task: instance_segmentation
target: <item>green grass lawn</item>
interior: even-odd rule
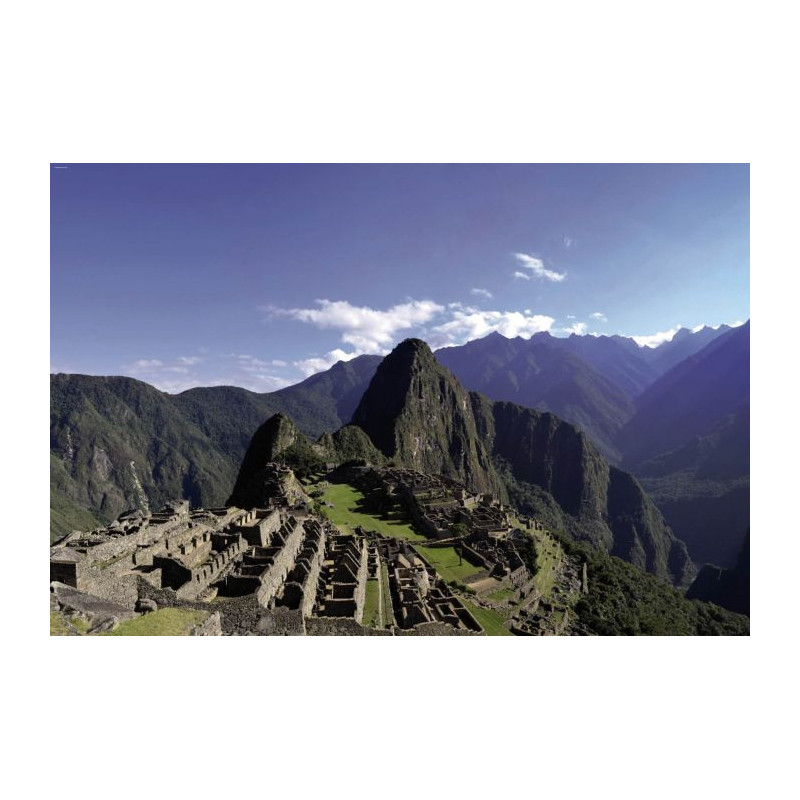
[[[445,581],[463,583],[465,578],[484,568],[481,566],[477,566],[471,563],[464,558],[459,565],[459,556],[454,547],[432,548],[415,544],[415,549],[435,568],[437,572]]]
[[[209,616],[210,612],[192,609],[172,608],[164,608],[124,622],[106,635],[115,636],[183,636],[188,635],[192,628],[201,623]]]
[[[487,595],[488,600],[489,599],[497,602],[501,602],[510,598],[515,594],[515,590],[508,588],[504,588]]]
[[[380,588],[378,579],[368,579],[366,586],[366,592],[363,612],[362,623],[365,627],[382,627],[382,622],[379,611],[380,595]]]
[[[426,537],[416,533],[408,522],[403,519],[399,509],[395,508],[386,515],[382,516],[370,513],[364,508],[364,494],[348,484],[332,484],[325,489],[321,501],[333,504],[333,508],[324,505],[321,512],[336,525],[346,531],[351,531],[359,524],[367,530],[373,530],[384,536],[413,541],[426,541]]]
[[[73,629],[81,635],[85,635],[90,627],[90,623],[76,616],[68,616],[55,611],[50,611],[50,636],[67,635],[74,635]]]
[[[538,570],[533,582],[543,598],[549,599],[556,577],[556,569],[563,559],[563,552],[560,546],[549,536],[545,534],[537,537],[536,543],[537,549],[537,560]]]
[[[393,608],[389,583],[389,577],[388,568],[386,564],[381,562],[380,570],[381,572],[383,599],[384,619],[386,625],[394,625]]]
[[[55,611],[50,611],[50,636],[58,636],[71,635],[72,633],[70,627],[63,615]]]
[[[503,617],[497,612],[477,606],[462,597],[461,599],[463,603],[483,629],[488,636],[506,636],[513,635],[510,631],[503,626]]]

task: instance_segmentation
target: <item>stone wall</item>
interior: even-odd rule
[[[272,536],[281,527],[281,516],[278,510],[274,509],[258,510],[253,509],[244,520],[237,520],[236,524],[230,527],[231,531],[241,534],[250,545],[266,547],[270,543]]]
[[[432,636],[480,636],[485,635],[482,630],[478,631],[463,629],[459,629],[445,623],[436,621],[419,623],[412,629],[393,628],[394,635],[403,636],[411,635]]]
[[[219,612],[215,612],[208,617],[204,622],[194,628],[190,633],[191,636],[222,636],[221,618]]]
[[[302,544],[304,536],[304,527],[295,517],[288,517],[283,529],[286,533],[284,546],[275,557],[271,566],[266,570],[261,579],[262,584],[257,593],[257,598],[260,605],[266,608],[282,585],[285,578],[292,568],[297,554]]]
[[[308,636],[392,636],[392,631],[387,629],[367,628],[363,627],[352,618],[342,617],[312,617],[305,620],[306,632]]]
[[[361,623],[363,619],[363,611],[366,595],[366,586],[368,573],[369,557],[367,540],[361,539],[360,561],[354,598],[355,604],[355,612],[354,617],[356,622]]]
[[[213,552],[208,562],[191,570],[189,580],[177,590],[179,597],[190,599],[195,598],[211,584],[222,577],[226,570],[231,568],[236,560],[243,554],[245,545],[243,538],[239,535],[224,535],[212,534],[212,540],[217,547],[227,545],[224,549],[218,552]],[[154,562],[157,567],[161,564]]]
[[[122,574],[96,569],[86,569],[82,582],[85,587],[84,591],[96,596],[124,606],[133,609],[138,597],[137,576],[130,572]]]

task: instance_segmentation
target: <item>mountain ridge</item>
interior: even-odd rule
[[[452,373],[438,364],[426,342],[413,339],[402,342],[380,365],[353,418],[353,424],[363,428],[378,449],[400,466],[441,474],[459,481],[474,491],[491,491],[504,499],[508,496],[497,460],[508,466],[515,480],[534,486],[549,495],[573,522],[566,524],[571,533],[683,586],[695,573],[683,543],[676,539],[634,477],[609,465],[582,431],[555,416],[510,403],[492,401],[476,392],[467,393]]]

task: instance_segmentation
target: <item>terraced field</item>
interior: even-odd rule
[[[329,505],[322,505],[322,514],[343,530],[350,531],[359,525],[368,530],[373,530],[384,536],[413,541],[426,541],[426,537],[415,532],[398,507],[383,515],[374,514],[367,510],[364,495],[361,491],[347,484],[330,484],[324,491],[321,500]]]
[[[446,581],[463,583],[466,578],[484,568],[471,563],[465,558],[460,558],[458,553],[454,547],[432,548],[417,544],[415,548],[436,570],[439,575]]]

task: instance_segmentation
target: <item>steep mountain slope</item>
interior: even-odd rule
[[[750,322],[717,338],[699,352],[678,364],[661,377],[636,400],[636,413],[619,433],[617,443],[624,456],[624,462],[629,468],[685,445],[691,437],[707,435],[726,416],[742,409],[749,401]]]
[[[185,497],[196,505],[216,505],[224,501],[225,489],[236,475],[237,459],[219,451],[199,428],[186,419],[174,406],[169,396],[144,383],[128,378],[103,378],[57,375],[51,377],[51,455],[55,462],[51,482],[55,487],[56,504],[66,501],[103,521],[110,521],[127,508],[157,507],[173,497]]]
[[[528,498],[530,511],[544,507],[572,536],[585,540],[682,586],[694,575],[684,544],[675,539],[658,511],[632,476],[610,466],[583,433],[555,416],[508,403],[492,402],[477,393],[467,393],[450,373],[437,364],[425,342],[406,340],[384,359],[353,417],[353,423],[361,427],[384,455],[400,465],[453,478],[476,491],[492,491],[503,498],[510,490],[520,499]]]
[[[265,420],[282,411],[297,419],[300,429],[315,438],[347,423],[380,358],[368,356],[341,363],[292,387],[270,394],[259,394],[235,387],[196,388],[173,396],[132,378],[67,375],[51,375],[51,536],[112,521],[122,510],[147,504],[156,507],[175,496],[186,497],[195,505],[212,506],[224,504],[253,434]]]
[[[627,462],[679,537],[685,542],[695,563],[733,567],[745,529],[749,527],[750,504],[749,477],[750,430],[749,385],[749,323],[716,338],[700,352],[677,365],[645,392],[639,400],[640,410],[621,433],[618,441],[626,454]]]
[[[675,538],[659,511],[631,475],[608,464],[584,434],[555,416],[507,403],[489,403],[479,395],[472,396],[479,433],[489,446],[496,463],[505,466],[515,481],[514,500],[525,510],[554,517],[549,524],[564,529],[575,538],[586,541],[641,568],[684,585],[694,572],[684,544]],[[542,491],[552,497],[560,508],[556,509],[539,495]]]
[[[588,577],[588,591],[582,594],[571,611],[577,619],[573,624],[575,629],[593,635],[749,635],[749,618],[707,602],[687,599],[688,595],[623,561],[586,545],[561,539],[561,545],[570,557],[586,565]]]
[[[748,531],[734,567],[728,570],[707,564],[702,568],[697,577],[687,591],[686,597],[714,603],[737,613],[750,615],[750,536]]]
[[[346,362],[339,362],[326,371],[315,374],[298,384],[274,392],[270,396],[279,406],[281,411],[292,416],[306,435],[315,439],[324,433],[333,431],[348,423],[382,360],[381,356],[363,355]]]
[[[698,564],[710,563],[724,567],[734,567],[744,529],[749,525],[750,511],[749,459],[750,421],[749,404],[741,410],[723,419],[708,436],[694,438],[677,450],[643,464],[636,471],[640,482],[662,512],[670,525],[686,544],[692,558]]]
[[[241,464],[231,496],[226,500],[226,505],[235,505],[243,508],[262,507],[268,504],[268,498],[275,495],[274,482],[280,481],[287,496],[301,499],[305,497],[304,491],[292,473],[285,475],[278,475],[266,465],[289,458],[309,458],[316,461],[317,454],[311,444],[290,419],[282,414],[277,414],[261,425],[254,435]]]
[[[277,413],[288,414],[306,435],[315,439],[326,432],[332,432],[350,421],[353,412],[381,360],[380,356],[360,356],[348,362],[339,362],[326,371],[316,374],[298,384],[270,393],[260,394],[236,387],[203,387],[188,390],[172,397],[174,404],[211,439],[224,452],[237,454],[239,458],[243,455],[254,432],[265,419]]]
[[[359,426],[386,457],[411,468],[460,480],[476,491],[503,495],[501,483],[476,430],[468,393],[453,377],[451,373],[437,363],[427,344],[417,339],[408,339],[397,346],[393,352],[382,361],[353,416],[353,424]]]
[[[716,339],[734,329],[729,325],[720,325],[717,329],[706,326],[697,331],[692,331],[686,328],[679,329],[670,341],[664,342],[656,348],[642,348],[643,355],[647,358],[651,366],[658,375],[662,375],[681,362],[698,353]]]
[[[591,366],[579,355],[571,352],[565,340],[557,339],[546,333],[539,333],[527,340],[519,338],[510,340],[495,333],[460,347],[446,348],[437,351],[437,359],[453,373],[469,389],[483,393],[494,400],[513,402],[544,411],[550,411],[583,429],[610,459],[616,460],[619,456],[613,442],[617,433],[635,411],[629,395]]]
[[[630,398],[635,398],[659,377],[659,372],[652,362],[651,353],[637,345],[633,339],[621,336],[597,336],[572,334],[568,338],[559,340],[564,349],[580,357],[608,380],[612,382]]]

